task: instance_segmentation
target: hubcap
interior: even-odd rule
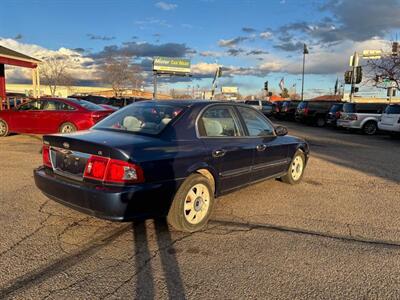
[[[302,174],[303,170],[304,163],[302,157],[300,156],[296,156],[293,161],[291,167],[291,172],[293,180],[295,181],[299,180]]]
[[[203,184],[196,184],[189,190],[185,198],[184,209],[184,215],[186,220],[191,224],[197,224],[201,222],[206,216],[209,210],[210,196],[208,188]]]
[[[6,124],[2,121],[0,121],[0,135],[4,135],[6,132]]]
[[[74,131],[74,128],[70,125],[64,125],[61,131],[63,133],[70,133]]]

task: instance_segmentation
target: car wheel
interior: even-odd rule
[[[367,135],[372,135],[376,134],[378,128],[376,122],[372,121],[368,121],[363,127],[363,133]]]
[[[318,117],[316,121],[317,128],[318,127],[324,127],[326,123],[325,118],[323,117]]]
[[[76,131],[77,129],[75,125],[69,122],[65,122],[67,123],[63,123],[60,127],[59,132],[62,133],[71,133]]]
[[[214,202],[214,195],[209,180],[205,177],[199,174],[192,174],[184,181],[176,193],[167,216],[168,223],[176,229],[181,231],[192,232],[200,230],[206,226],[213,208]]]
[[[2,120],[0,120],[0,137],[4,137],[8,135],[9,133],[8,125],[6,121]]]
[[[294,156],[293,157],[288,169],[287,174],[281,178],[282,181],[289,184],[296,184],[300,182],[303,176],[306,162],[304,153],[301,150],[297,150]]]

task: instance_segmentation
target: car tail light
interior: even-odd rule
[[[49,145],[43,144],[42,151],[43,165],[47,166],[48,167],[52,167],[51,161],[50,158],[50,149]]]
[[[349,114],[348,117],[348,119],[354,121],[358,119],[356,114]]]
[[[102,119],[108,115],[101,113],[102,114],[96,113],[92,113],[91,118],[92,116],[92,121],[95,123],[99,122]]]
[[[137,165],[122,161],[111,159],[108,166],[106,175],[105,180],[106,182],[121,183],[136,183],[143,182],[144,178],[142,169]]]
[[[84,177],[102,181],[104,178],[106,171],[109,159],[103,157],[92,155],[88,160],[86,166],[84,174]]]
[[[92,155],[89,159],[85,168],[84,177],[108,183],[122,183],[120,184],[139,183],[144,182],[144,178],[142,169],[138,166],[124,161],[113,159]]]
[[[305,114],[303,115],[308,115],[309,111],[309,109],[308,108],[304,108],[303,113]]]
[[[338,119],[341,117],[341,113],[342,112],[338,111],[335,113],[335,117]]]

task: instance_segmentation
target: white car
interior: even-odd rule
[[[399,134],[400,132],[400,104],[390,104],[392,105],[388,105],[384,111],[378,124],[378,126],[380,130],[389,132],[392,134]]]

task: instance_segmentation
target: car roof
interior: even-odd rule
[[[238,103],[233,101],[229,101],[209,100],[197,100],[193,99],[183,100],[176,100],[173,99],[169,100],[152,100],[137,102],[142,104],[145,103],[162,103],[174,105],[187,106],[205,106],[211,104],[234,104],[243,105],[243,103]]]

